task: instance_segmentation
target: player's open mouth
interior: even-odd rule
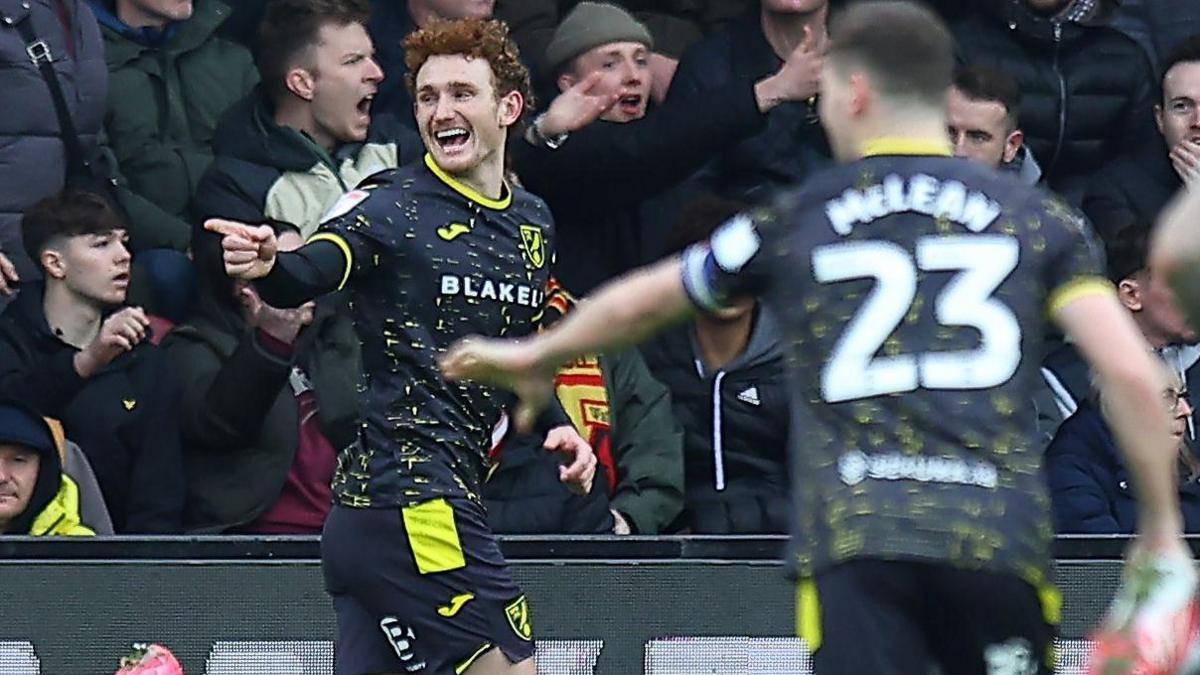
[[[129,281],[130,276],[128,272],[124,272],[116,275],[113,278],[114,283],[121,285],[127,285]]]
[[[461,147],[467,144],[471,135],[469,131],[464,128],[456,127],[455,128],[445,129],[435,133],[435,139],[438,144],[443,150],[447,150]]]
[[[635,94],[619,97],[618,104],[622,111],[628,114],[638,114],[642,112],[643,97]]]

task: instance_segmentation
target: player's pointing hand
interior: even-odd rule
[[[251,226],[240,222],[221,219],[210,219],[205,222],[204,228],[222,236],[223,259],[226,272],[230,277],[246,280],[258,279],[266,275],[274,265],[278,247],[275,233],[269,225]]]
[[[490,384],[511,390],[519,396],[520,402],[514,417],[518,429],[524,432],[531,431],[538,416],[548,403],[553,392],[553,370],[540,366],[536,351],[526,342],[470,337],[454,344],[440,360],[439,366],[446,378],[452,381],[471,380]]]

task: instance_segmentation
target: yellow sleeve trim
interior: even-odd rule
[[[820,602],[815,577],[804,577],[797,583],[797,596],[796,627],[797,635],[806,642],[810,652],[815,652],[821,645],[823,638],[822,634]]]
[[[408,538],[418,570],[422,574],[430,574],[455,570],[466,566],[463,550],[456,526],[453,508],[444,497],[402,508],[402,515]]]
[[[1069,303],[1081,297],[1096,294],[1115,294],[1115,288],[1112,283],[1103,277],[1095,276],[1086,276],[1073,279],[1053,290],[1048,297],[1046,307],[1049,315],[1053,316]]]
[[[342,290],[348,281],[353,267],[353,253],[351,248],[347,241],[341,236],[330,232],[318,232],[309,239],[307,243],[312,243],[320,241],[328,241],[337,245],[342,252],[345,258],[345,268],[343,272],[342,277],[338,285],[337,290]]]

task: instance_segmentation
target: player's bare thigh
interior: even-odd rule
[[[478,659],[465,671],[465,675],[536,675],[537,671],[534,658],[529,658],[517,663],[511,663],[499,648],[493,648]]]
[[[530,658],[515,664],[510,662],[500,649],[493,648],[479,658],[465,671],[464,675],[536,675],[537,672],[535,658]],[[404,675],[399,673],[388,673],[383,675]]]

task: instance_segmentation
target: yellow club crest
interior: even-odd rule
[[[522,595],[512,603],[505,608],[506,615],[510,626],[517,635],[524,640],[528,641],[532,640],[532,628],[526,595]]]
[[[519,226],[522,249],[526,260],[534,269],[541,269],[546,263],[545,244],[542,229],[535,225],[528,224]]]

